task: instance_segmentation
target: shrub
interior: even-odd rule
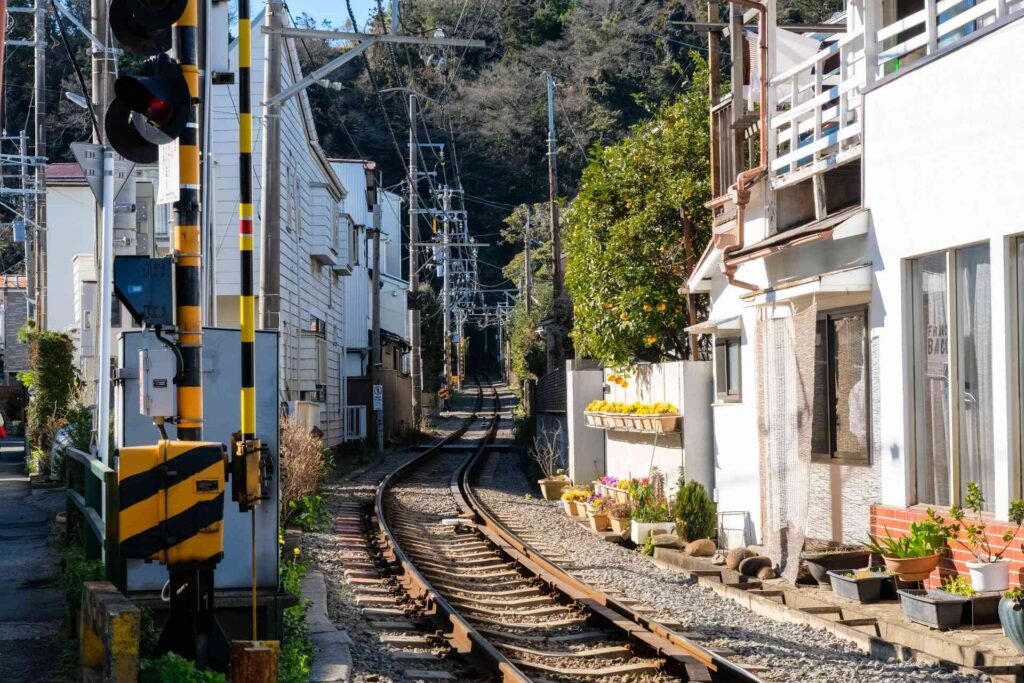
[[[280,506],[283,524],[296,509],[289,504],[294,501],[301,501],[317,492],[320,482],[330,465],[330,458],[321,438],[313,434],[286,416],[282,421],[280,431],[280,497],[286,504]]]
[[[223,673],[197,669],[194,663],[174,653],[168,653],[157,659],[141,659],[139,669],[139,683],[165,683],[171,681],[178,683],[224,683],[226,679]]]
[[[294,523],[305,531],[322,531],[328,527],[332,519],[331,512],[320,496],[315,494],[303,497],[300,501],[292,500],[288,502],[289,516]]]
[[[283,634],[278,679],[281,683],[298,683],[310,680],[313,647],[305,618],[310,602],[301,597],[301,587],[310,563],[300,559],[300,553],[290,558],[282,558],[280,566],[280,576],[282,587],[286,592],[299,600],[297,604],[284,610]]]
[[[717,530],[717,509],[715,503],[711,500],[702,483],[695,481],[689,481],[677,492],[675,511],[680,534],[691,541],[703,538],[713,538]]]
[[[20,374],[19,378],[30,391],[31,399],[28,410],[28,437],[30,442],[48,453],[56,430],[66,424],[77,394],[79,379],[73,360],[73,343],[68,335],[61,332],[28,330],[24,335],[29,345],[29,370]]]

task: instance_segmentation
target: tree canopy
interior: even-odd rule
[[[638,360],[654,361],[688,358],[688,338],[683,329],[689,323],[686,296],[680,291],[692,262],[686,263],[683,212],[692,225],[692,253],[698,257],[710,236],[710,216],[704,205],[711,197],[709,165],[709,109],[707,64],[697,55],[691,55],[696,68],[685,91],[675,101],[661,108],[651,120],[633,127],[620,143],[596,147],[582,176],[579,192],[565,215],[566,284],[574,302],[574,342],[579,355],[592,357],[610,365],[625,365]]]

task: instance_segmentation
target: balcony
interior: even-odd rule
[[[321,227],[315,226],[311,226],[308,234],[304,235],[306,241],[309,249],[309,254],[310,258],[323,266],[333,267],[340,264],[340,260],[335,246],[335,241],[329,233],[329,228],[326,226]]]

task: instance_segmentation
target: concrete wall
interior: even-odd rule
[[[74,301],[70,294],[74,289],[72,261],[76,254],[93,254],[95,242],[95,200],[88,185],[48,186],[46,191],[48,223],[47,230],[50,237],[48,241],[47,276],[48,280],[47,325],[49,329],[66,331],[75,326],[76,321]]]
[[[604,434],[599,430],[588,427],[584,424],[583,411],[589,402],[603,399],[604,373],[602,369],[585,366],[583,362],[575,360],[567,360],[566,387],[566,416],[568,443],[568,467],[570,478],[574,481],[584,482],[591,481],[605,474],[605,449]]]
[[[865,95],[865,203],[871,207],[876,285],[871,314],[872,334],[879,338],[881,415],[879,431],[883,503],[901,507],[915,502],[912,442],[907,397],[912,395],[908,376],[905,329],[903,260],[942,249],[983,242],[989,245],[991,270],[992,400],[996,495],[991,504],[997,515],[1004,518],[1011,497],[1019,487],[1019,378],[1014,326],[1019,319],[1011,292],[1009,236],[1024,233],[1024,194],[1020,189],[1019,160],[1024,152],[1024,137],[1013,116],[1024,108],[1024,21],[1014,21],[874,88]]]

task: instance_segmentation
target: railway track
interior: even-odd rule
[[[727,659],[573,577],[540,550],[523,541],[491,514],[473,493],[472,483],[483,454],[509,458],[509,466],[516,466],[513,454],[494,442],[499,424],[499,401],[495,385],[489,385],[491,408],[485,430],[475,429],[473,443],[462,433],[428,450],[389,473],[378,486],[373,507],[381,563],[388,565],[394,585],[400,588],[420,621],[434,624],[436,637],[486,679],[506,681],[760,681],[757,676]],[[477,412],[482,412],[483,388],[481,384]]]

